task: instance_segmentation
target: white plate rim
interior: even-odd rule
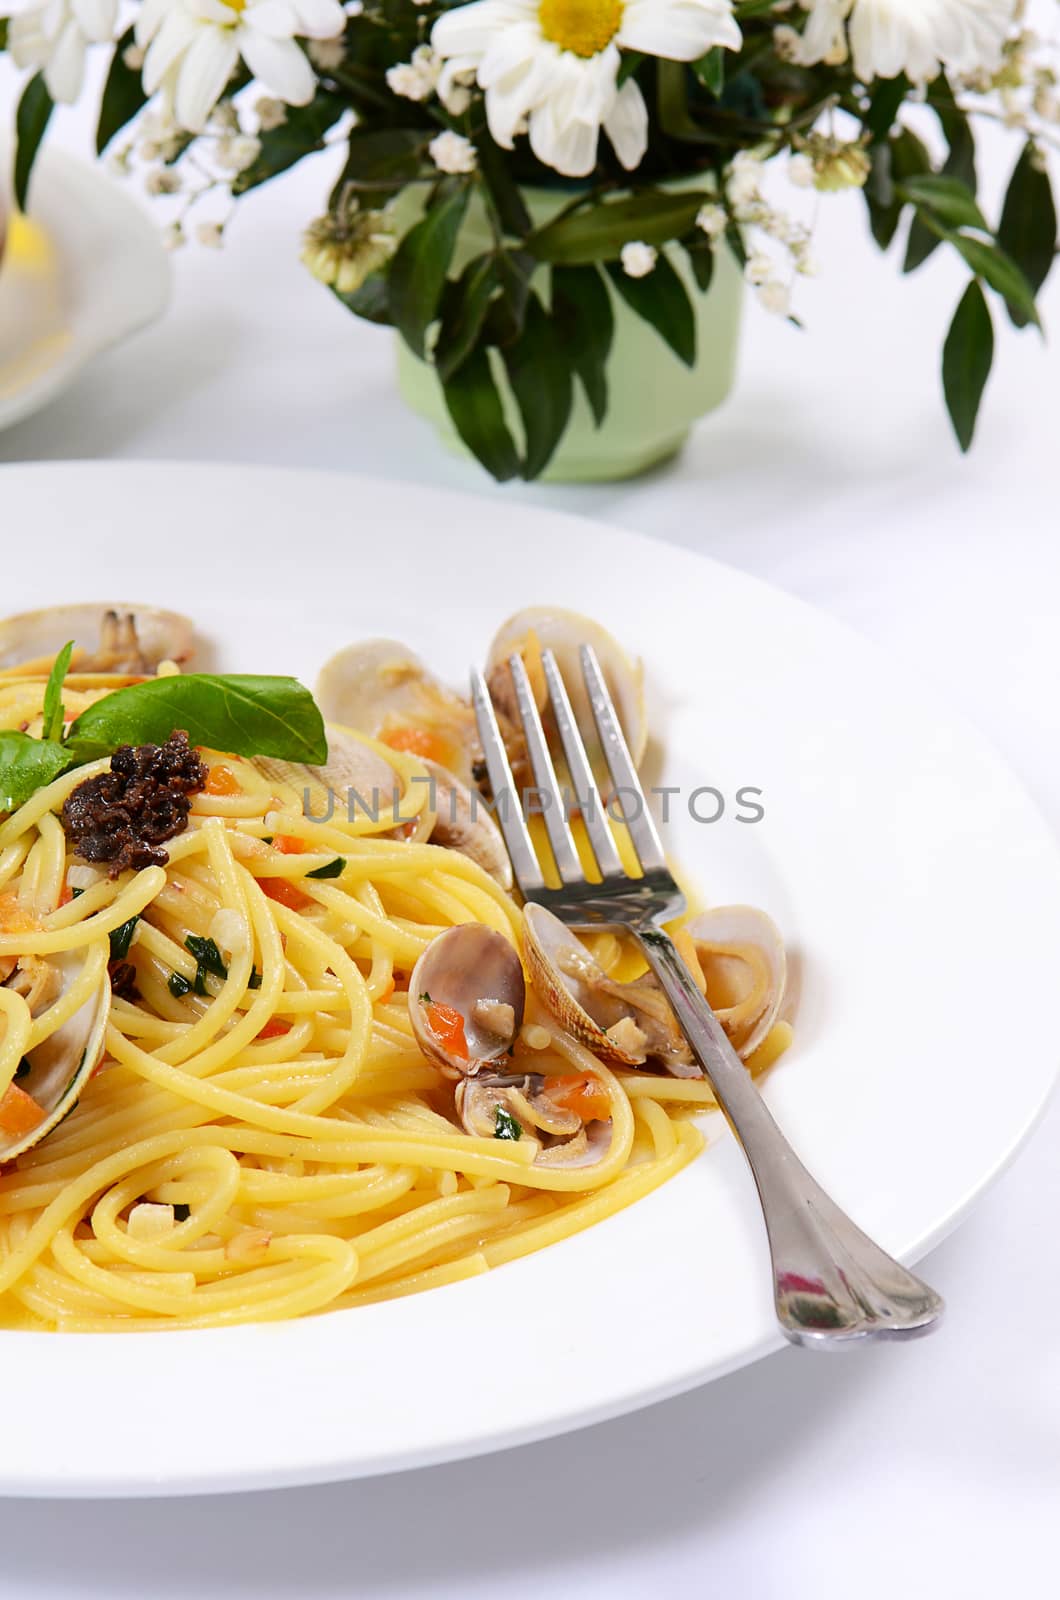
[[[549,1436],[648,1404],[722,1375],[782,1345],[759,1300],[752,1329],[739,1347],[714,1361],[675,1360],[667,1374],[641,1380],[617,1376],[609,1393],[584,1403],[569,1399],[497,1419],[506,1395],[489,1379],[484,1398],[495,1414],[444,1434],[368,1450],[326,1448],[319,1430],[266,1460],[260,1437],[249,1441],[240,1463],[207,1461],[208,1449],[176,1461],[159,1456],[146,1432],[190,1403],[183,1382],[220,1360],[231,1378],[233,1348],[240,1346],[239,1364],[257,1378],[276,1370],[307,1328],[343,1321],[367,1316],[364,1310],[306,1323],[204,1334],[152,1336],[83,1336],[71,1342],[46,1335],[0,1333],[0,1344],[18,1340],[29,1393],[52,1372],[53,1387],[70,1398],[77,1394],[75,1363],[59,1347],[92,1349],[88,1364],[105,1381],[146,1369],[134,1346],[164,1347],[172,1393],[151,1399],[161,1408],[157,1419],[121,1412],[115,1440],[93,1435],[105,1459],[93,1460],[84,1436],[66,1435],[63,1461],[37,1460],[31,1472],[0,1455],[0,1494],[65,1496],[194,1493],[320,1482],[432,1464]],[[495,520],[496,505],[481,498],[372,480],[286,471],[186,464],[98,464],[4,468],[0,474],[0,499],[20,494],[32,501],[48,472],[48,501],[57,506],[71,485],[82,505],[90,494],[128,509],[165,491],[179,500],[196,494],[218,504],[229,493],[245,506],[329,504],[337,492],[369,504],[378,496],[412,524],[451,517],[481,523],[484,538]],[[701,556],[596,523],[516,504],[506,507],[506,531],[527,530],[558,552],[574,537],[609,555],[652,560],[678,580],[713,584],[772,620],[782,618],[827,650],[836,650],[850,673],[879,674],[885,658],[853,632],[788,595]],[[939,725],[979,777],[996,783],[1019,826],[1020,870],[1033,869],[1036,930],[1060,931],[1060,857],[1045,822],[982,736],[946,711]],[[1056,1078],[1056,1064],[1037,1060],[1027,1092],[1005,1100],[1005,1131],[974,1183],[905,1240],[882,1239],[911,1263],[945,1237],[1010,1163],[1042,1114]],[[500,1298],[515,1301],[515,1274],[537,1275],[563,1252],[579,1251],[578,1271],[563,1263],[566,1286],[601,1252],[584,1245],[604,1235],[600,1227],[565,1245],[483,1279],[401,1303],[405,1334],[417,1317],[451,1332],[482,1312],[485,1285],[510,1284]],[[890,663],[889,680],[899,701],[916,691],[916,716],[937,716],[934,697]],[[550,1381],[569,1359],[553,1314],[534,1334],[546,1343]],[[794,1059],[785,1073],[773,1075],[767,1093],[789,1113],[798,1101]],[[724,1183],[740,1168],[734,1150],[716,1137],[707,1160]],[[31,1420],[25,1406],[5,1428],[9,1444],[28,1437]],[[738,1189],[737,1215],[755,1221],[750,1191]],[[112,483],[121,483],[120,498],[106,493]],[[354,1343],[367,1326],[349,1328]],[[679,1301],[687,1286],[672,1284]],[[406,1426],[397,1406],[394,1425]]]

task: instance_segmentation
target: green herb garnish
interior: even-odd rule
[[[328,747],[323,718],[309,691],[291,677],[193,674],[150,679],[107,694],[87,708],[64,733],[61,687],[70,660],[68,647],[57,657],[45,691],[43,738],[35,739],[17,730],[0,730],[0,812],[15,811],[38,791],[69,770],[110,755],[123,745],[164,744],[178,728],[187,732],[190,743],[249,757],[259,755],[314,764],[326,762]]]
[[[426,990],[418,996],[420,1006],[428,1006],[433,1003],[430,995]]]
[[[46,741],[60,741],[63,732],[64,720],[64,708],[61,696],[62,686],[69,670],[74,644],[72,640],[61,649],[53,664],[44,693],[42,739]]]
[[[253,990],[260,990],[263,979],[263,973],[252,967],[251,975],[248,980],[248,989]]]
[[[27,1056],[23,1056],[20,1061],[14,1073],[14,1080],[19,1080],[27,1076],[32,1071],[32,1064]]]
[[[307,873],[306,877],[312,879],[331,879],[339,877],[345,868],[347,863],[346,858],[339,856],[321,867]]]
[[[222,980],[228,977],[228,969],[214,940],[210,938],[192,934],[186,937],[185,946],[196,959],[197,968],[193,991],[199,996],[208,997],[210,992],[206,984],[206,976],[214,976]]]
[[[85,891],[82,887],[75,887],[77,886],[71,888],[71,899],[74,900],[80,897]]]
[[[191,1206],[185,1203],[175,1203],[173,1206],[174,1218],[175,1222],[180,1223],[189,1220],[191,1213]]]
[[[110,933],[110,957],[112,961],[124,960],[128,953],[139,918],[138,915],[131,918]]]
[[[523,1132],[522,1126],[509,1110],[501,1104],[495,1107],[495,1131],[493,1137],[496,1139],[516,1142],[521,1139]]]
[[[191,990],[192,984],[181,972],[173,971],[168,980],[168,988],[173,997],[179,999],[185,997]]]

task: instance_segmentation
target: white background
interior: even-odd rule
[[[1060,822],[1060,570],[1056,466],[1060,362],[1031,332],[1017,337],[998,315],[999,355],[973,457],[963,461],[952,444],[939,393],[938,352],[963,276],[940,256],[910,280],[870,244],[858,196],[823,203],[817,243],[825,274],[799,286],[803,334],[750,308],[738,392],[726,408],[699,428],[680,461],[630,486],[493,488],[473,466],[444,455],[427,427],[404,412],[393,386],[389,335],[356,323],[297,264],[298,231],[326,197],[333,158],[327,155],[246,201],[223,255],[190,248],[176,258],[175,304],[163,323],[107,356],[44,413],[0,435],[0,461],[80,457],[206,459],[326,467],[470,489],[493,497],[501,522],[506,497],[574,510],[701,550],[751,571],[839,616],[917,669],[994,738],[1055,826]],[[922,1344],[826,1358],[790,1351],[682,1399],[544,1445],[377,1482],[211,1500],[67,1505],[0,1502],[1,1600],[80,1595],[117,1599],[385,1597],[727,1595],[812,1600],[831,1587],[865,1597],[1052,1592],[1060,1473],[1060,1108],[1054,1103],[1033,1143],[963,1228],[924,1264],[950,1305],[945,1330]],[[1058,1050],[1053,995],[983,995],[983,1027],[998,1030],[998,1096],[1005,1094],[1004,1014],[1014,1004],[1042,1009],[1042,1050]],[[990,134],[985,162],[992,197],[1016,151],[1004,135]],[[90,153],[88,118],[74,112],[55,129],[65,147]],[[336,481],[336,515],[357,524],[356,481]],[[15,80],[0,63],[0,114],[9,115]],[[1060,282],[1045,295],[1046,322],[1060,327]],[[1018,937],[1015,930],[983,929],[983,939]]]

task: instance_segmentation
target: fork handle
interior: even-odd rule
[[[772,1258],[776,1311],[782,1330],[793,1343],[825,1349],[856,1340],[915,1336],[932,1330],[943,1312],[942,1298],[867,1237],[825,1193],[795,1155],[668,934],[656,927],[645,927],[636,934],[651,967],[667,995],[680,1026],[746,1156],[760,1196]]]

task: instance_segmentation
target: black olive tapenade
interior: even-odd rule
[[[108,862],[112,879],[128,868],[138,870],[153,865],[165,865],[169,858],[161,844],[185,830],[190,809],[190,796],[203,788],[208,773],[196,750],[189,745],[187,732],[175,731],[164,745],[123,746],[113,754],[110,771],[82,782],[67,797],[62,810],[62,825],[77,854],[90,863]]]

